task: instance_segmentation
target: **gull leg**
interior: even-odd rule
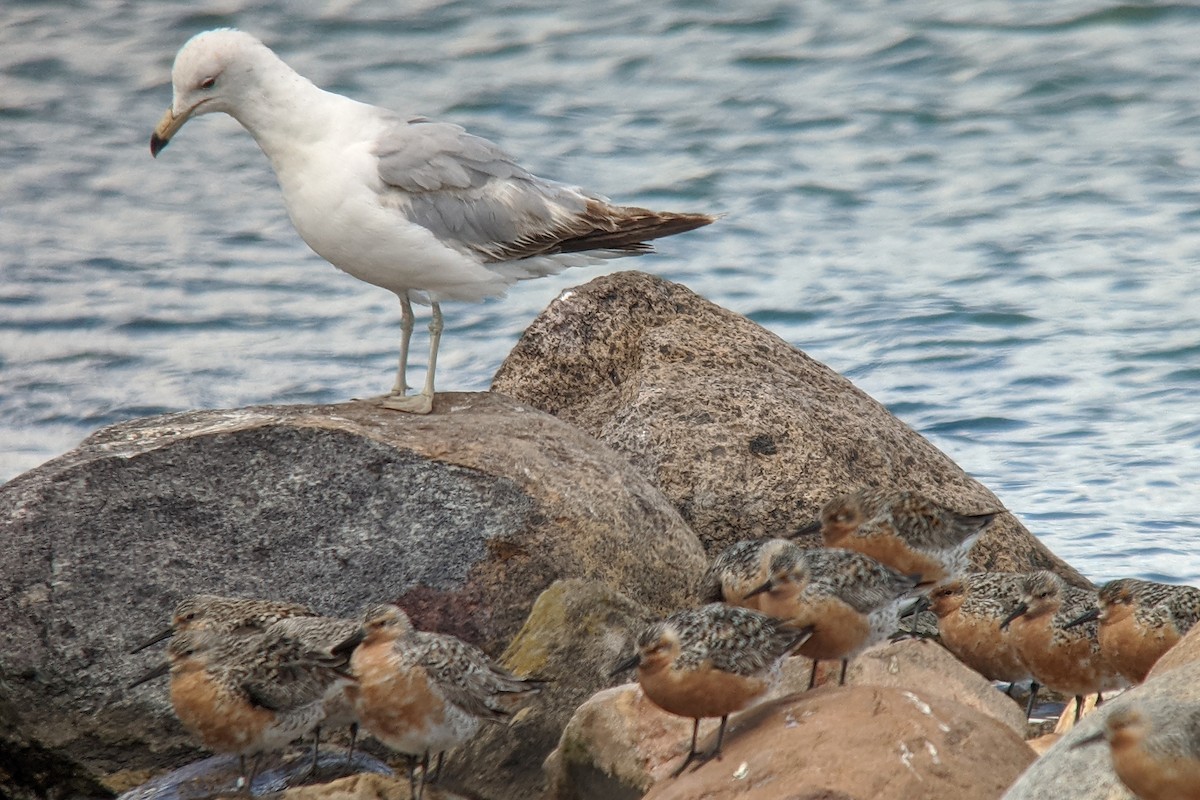
[[[392,395],[404,396],[409,388],[406,379],[406,371],[408,355],[412,332],[414,328],[414,316],[411,303],[406,293],[398,296],[400,301],[402,313],[401,324],[401,343],[397,378],[392,390]]]
[[[438,302],[431,302],[432,317],[429,324],[430,342],[429,362],[424,387],[418,395],[410,396],[394,395],[384,398],[379,405],[387,409],[419,414],[429,414],[432,410],[437,355],[443,324],[443,319]]]

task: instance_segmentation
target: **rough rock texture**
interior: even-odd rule
[[[1078,747],[1075,744],[1099,731],[1110,713],[1129,704],[1137,704],[1153,723],[1175,717],[1183,711],[1200,708],[1200,661],[1194,661],[1152,676],[1145,682],[1104,703],[1059,738],[1014,784],[1004,796],[1004,800],[1133,800],[1133,796],[1123,785],[1113,770],[1108,745],[1102,742]]]
[[[654,783],[668,778],[686,752],[691,730],[691,721],[662,711],[648,700],[636,684],[627,684],[599,692],[584,702],[570,719],[553,754],[545,762],[550,797],[554,800],[598,800],[641,797]],[[873,648],[852,661],[846,680],[851,686],[882,687],[914,692],[923,698],[936,696],[981,712],[1007,726],[1021,740],[1027,726],[1022,708],[939,646],[930,642],[902,641]],[[807,688],[812,661],[795,656],[784,663],[782,680],[769,697],[793,700]],[[833,682],[818,691],[836,691],[838,662],[829,662],[828,676]],[[717,720],[707,720],[701,726],[702,737],[716,732]]]
[[[123,687],[160,657],[157,652],[127,655],[134,643],[163,625],[178,598],[199,591],[292,599],[336,615],[355,615],[367,603],[398,598],[420,626],[459,634],[498,653],[521,625],[538,593],[559,577],[584,577],[615,586],[657,614],[687,602],[686,587],[704,567],[702,547],[667,500],[619,456],[568,424],[498,395],[441,394],[428,418],[390,412],[365,403],[192,412],[138,420],[99,431],[75,450],[0,487],[0,646],[0,732],[10,731],[0,749],[29,745],[65,757],[57,771],[82,763],[91,774],[174,765],[197,753],[170,713],[163,682],[128,691]]]
[[[814,519],[822,502],[860,485],[912,487],[965,512],[983,512],[1004,507],[989,490],[962,471],[948,457],[847,380],[744,317],[718,307],[680,285],[638,272],[619,272],[562,293],[530,327],[496,374],[492,388],[571,422],[628,456],[673,502],[710,552],[737,540],[789,532]],[[980,570],[1019,571],[1050,568],[1083,586],[1088,582],[1043,546],[1010,514],[1001,515],[973,550],[972,563]]]
[[[881,798],[979,800],[998,797],[1035,756],[1013,730],[980,713],[936,695],[880,687],[850,686],[822,689],[769,702],[731,718],[722,756],[676,778],[659,779],[646,796],[646,800],[738,798],[742,800],[777,800],[783,798],[870,800]],[[681,738],[675,751],[680,756],[686,752],[687,741]],[[702,740],[702,748],[712,745],[711,733]]]
[[[851,661],[846,679],[848,685],[886,686],[936,694],[979,711],[1003,723],[1023,738],[1027,727],[1024,709],[978,673],[966,666],[941,646],[931,642],[903,640],[871,648]]]
[[[692,729],[691,720],[667,713],[648,700],[637,683],[630,683],[604,690],[585,701],[570,719],[556,748],[545,763],[549,799],[554,800],[637,800],[657,781],[668,778],[686,752]],[[701,726],[701,736],[715,735],[718,720],[705,720]]]
[[[652,616],[647,609],[601,583],[571,579],[556,582],[538,598],[528,620],[504,654],[503,663],[520,674],[533,675],[549,681],[537,699],[507,727],[488,727],[447,763],[444,784],[450,788],[462,787],[489,797],[538,797],[543,789],[542,762],[554,748],[576,708],[596,692],[620,679],[609,676],[614,665],[633,649],[635,639]],[[663,574],[664,581],[679,577]]]

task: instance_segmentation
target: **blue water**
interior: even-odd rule
[[[147,135],[170,100],[169,69],[176,49],[197,30],[233,24],[259,35],[318,85],[396,110],[452,120],[499,142],[536,172],[637,204],[724,213],[717,226],[662,242],[660,254],[522,284],[503,301],[449,305],[438,378],[443,389],[483,389],[526,325],[563,289],[615,268],[648,269],[749,316],[855,381],[991,488],[1051,547],[1096,580],[1125,574],[1200,583],[1200,81],[1200,7],[1093,2],[613,2],[602,4],[480,2],[6,2],[0,13],[0,481],[69,449],[97,426],[156,412],[262,403],[326,402],[381,393],[392,385],[399,309],[393,296],[343,275],[308,251],[289,226],[267,161],[233,120],[210,115],[190,122],[156,162],[148,156]]]

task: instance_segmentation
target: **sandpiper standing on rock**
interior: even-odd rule
[[[929,584],[965,573],[969,565],[969,552],[974,543],[1000,512],[996,511],[974,514],[964,514],[945,507],[916,492],[865,488],[831,500],[822,507],[819,520],[798,530],[796,536],[820,532],[826,546],[856,550],[870,556],[903,574],[920,574],[924,583]]]
[[[221,29],[197,34],[180,48],[172,68],[173,102],[151,135],[150,150],[156,157],[189,118],[212,112],[226,112],[247,129],[267,156],[277,176],[289,216],[302,239],[321,257],[358,279],[392,291],[399,297],[402,313],[399,370],[391,394],[380,402],[386,408],[417,413],[431,412],[444,300],[474,301],[503,294],[515,281],[545,276],[602,258],[650,253],[648,241],[709,225],[715,218],[706,214],[661,212],[613,204],[601,196],[535,176],[490,141],[467,133],[462,127],[411,115],[400,115],[320,89],[294,71],[254,36],[237,30]],[[428,302],[431,307],[429,363],[423,390],[407,397],[406,363],[414,319],[411,302]]]
[[[938,630],[941,643],[962,662],[989,680],[1007,682],[1011,685],[1031,678],[1031,674],[1011,640],[1009,630],[999,627],[1009,613],[1022,600],[1023,573],[986,573],[970,573],[938,585],[929,592],[929,607],[938,619]],[[1027,718],[1031,715],[1039,687],[1034,680],[1026,708]]]
[[[1200,618],[1200,589],[1189,586],[1173,585],[1134,579],[1118,579],[1107,583],[1098,592],[1099,607],[1088,610],[1067,624],[1068,628],[1095,620],[1099,621],[1099,643],[1104,656],[1133,684],[1141,683],[1161,656],[1178,642]]]
[[[350,668],[358,683],[350,690],[360,722],[365,729],[384,744],[408,757],[411,794],[419,800],[429,779],[431,756],[436,756],[435,782],[439,775],[443,753],[473,738],[483,721],[499,723],[507,721],[520,703],[541,689],[540,682],[516,676],[490,660],[481,650],[452,636],[415,630],[405,612],[397,605],[381,605],[368,609],[363,616],[363,641],[354,652]],[[418,761],[423,767],[419,786],[415,776]]]
[[[1069,627],[1069,623],[1096,606],[1097,593],[1070,585],[1053,572],[1043,570],[1026,574],[1022,581],[1021,598],[1001,623],[1001,629],[1011,628],[1011,640],[1035,679],[1045,687],[1076,697],[1076,722],[1082,716],[1083,696],[1123,687],[1126,682],[1104,656],[1099,644],[1097,623],[1093,621]]]
[[[811,629],[795,629],[780,621],[751,610],[714,602],[696,609],[681,610],[647,627],[637,639],[637,652],[613,668],[613,676],[636,667],[638,680],[647,698],[669,713],[694,719],[692,739],[686,759],[672,775],[677,776],[693,761],[703,762],[719,756],[729,714],[748,708],[765,695],[780,679],[780,662],[811,635]],[[696,750],[700,718],[721,717],[715,746],[703,755]]]
[[[813,634],[799,647],[798,652],[814,660],[810,688],[816,683],[817,661],[837,659],[843,663],[838,685],[844,684],[849,659],[871,646],[884,641],[898,629],[900,617],[905,606],[913,604],[912,594],[921,577],[903,575],[870,557],[854,551],[829,548],[804,549],[792,543],[790,547],[778,550],[768,564],[768,579],[749,592],[746,598],[757,599],[761,612],[799,628],[811,628]]]
[[[135,686],[169,670],[171,677],[171,701],[178,719],[212,752],[238,754],[245,789],[250,789],[262,754],[278,751],[313,730],[323,720],[327,699],[352,679],[345,671],[349,651],[358,640],[357,635],[327,652],[312,652],[295,639],[278,633],[239,636],[207,630],[190,630],[175,633],[167,647],[167,663],[135,682]],[[246,757],[254,756],[253,764],[247,770]]]
[[[1109,713],[1100,732],[1075,742],[1075,748],[1106,739],[1110,747],[1113,767],[1118,777],[1139,800],[1195,800],[1200,797],[1200,707],[1183,706],[1170,715],[1163,713],[1153,721],[1136,705],[1126,705]]]

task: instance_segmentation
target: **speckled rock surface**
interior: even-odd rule
[[[822,502],[859,485],[911,487],[966,513],[1002,509],[1002,503],[985,487],[966,474],[943,453],[844,378],[748,319],[710,303],[685,287],[643,273],[628,271],[605,276],[563,293],[532,324],[496,374],[493,388],[577,425],[624,454],[670,498],[710,551],[741,539],[789,532],[814,519]],[[1083,585],[1086,581],[1039,542],[1011,514],[1003,514],[975,547],[971,559],[978,570],[1015,571],[1050,568]]]
[[[447,762],[445,784],[450,789],[460,788],[489,797],[541,797],[545,785],[541,765],[554,748],[577,707],[601,689],[628,677],[610,677],[610,672],[623,655],[633,651],[633,642],[652,616],[646,608],[609,587],[594,581],[572,579],[557,581],[539,596],[527,621],[501,659],[507,667],[520,674],[536,676],[549,681],[538,697],[506,727],[490,726]],[[665,583],[681,577],[663,573]]]
[[[1003,800],[1135,800],[1113,771],[1109,747],[1102,742],[1084,746],[1075,745],[1101,729],[1108,715],[1130,704],[1136,704],[1155,725],[1177,717],[1182,713],[1200,708],[1200,662],[1192,662],[1152,675],[1142,684],[1106,701],[1058,739],[1014,784]]]
[[[30,743],[98,775],[131,768],[176,766],[198,752],[171,715],[162,682],[127,691],[124,687],[160,657],[157,652],[127,655],[134,643],[163,625],[178,598],[199,591],[271,597],[307,603],[327,614],[352,615],[371,602],[398,599],[420,627],[456,633],[498,654],[519,629],[539,592],[559,577],[582,577],[615,586],[655,613],[665,613],[688,601],[684,588],[704,568],[702,547],[664,496],[624,460],[576,428],[497,394],[440,394],[431,416],[419,417],[381,410],[368,403],[190,412],[140,420],[103,429],[72,451],[0,487],[0,536],[7,554],[0,562],[0,708],[0,732],[16,730]],[[540,774],[540,757],[529,768]]]
[[[872,647],[851,661],[846,678],[847,685],[883,686],[937,694],[981,712],[1006,725],[1023,738],[1027,727],[1024,709],[978,673],[966,666],[941,646],[933,642],[909,639]]]
[[[1034,753],[1013,730],[985,715],[937,695],[872,686],[849,686],[816,690],[771,701],[731,718],[721,759],[710,761],[675,778],[661,778],[645,796],[646,800],[776,800],[783,798],[802,800],[875,800],[882,797],[910,800],[995,800],[1034,758]],[[701,740],[701,747],[710,747],[712,733]]]

